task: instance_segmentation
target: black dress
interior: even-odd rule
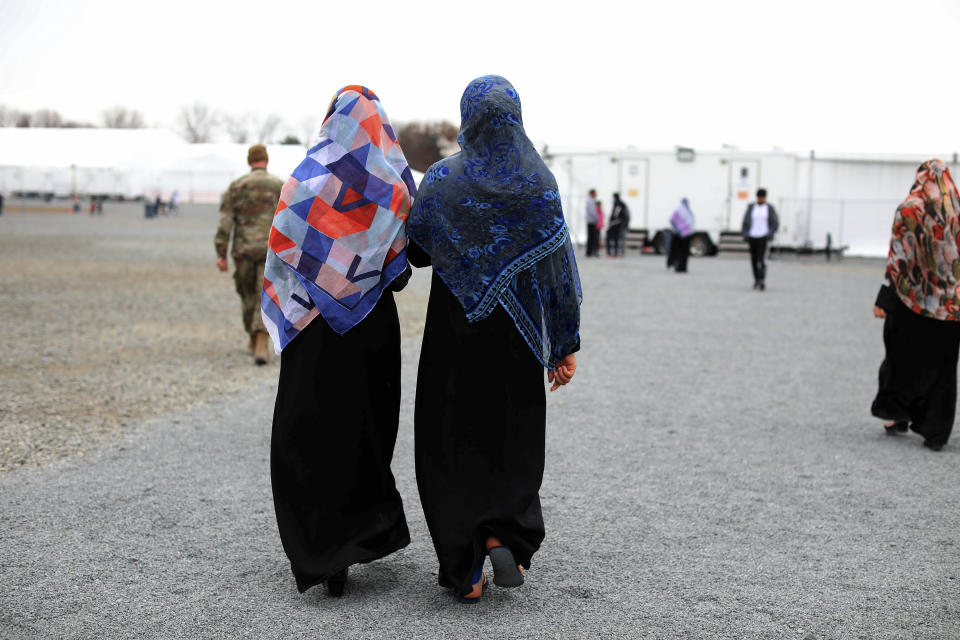
[[[872,414],[883,419],[911,421],[911,429],[933,444],[942,446],[947,443],[953,426],[956,405],[958,352],[960,348],[960,323],[923,317],[907,308],[889,287],[881,288],[876,304],[887,311],[883,332],[886,355],[879,371],[879,389],[871,408]]]
[[[352,564],[374,561],[409,544],[409,534],[400,498],[390,466],[398,429],[400,398],[400,336],[398,316],[392,293],[387,291],[365,319],[341,336],[332,330],[322,317],[316,318],[283,350],[271,441],[271,477],[279,534],[292,566],[298,589],[303,592]]]
[[[539,496],[544,467],[545,433],[545,372],[502,307],[477,323],[468,323],[463,308],[444,283],[434,273],[432,281],[418,373],[415,415],[416,471],[419,494],[440,565],[439,584],[468,594],[474,569],[485,552],[485,539],[492,534],[510,547],[519,563],[528,568],[545,535]],[[431,258],[412,242],[408,247],[408,257],[415,266],[428,266]]]

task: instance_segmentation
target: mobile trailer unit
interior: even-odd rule
[[[643,233],[653,248],[658,231],[669,228],[669,218],[683,197],[687,197],[696,216],[697,232],[715,246],[720,246],[721,235],[739,237],[741,219],[758,188],[764,187],[780,215],[780,227],[773,244],[784,250],[815,251],[825,246],[829,232],[834,248],[845,247],[850,254],[885,256],[894,209],[907,193],[920,163],[931,156],[950,160],[951,172],[958,161],[955,154],[932,155],[800,154],[782,151],[753,152],[729,149],[705,152],[680,147],[672,151],[605,150],[601,151],[545,151],[544,157],[556,178],[573,240],[582,244],[586,235],[585,211],[588,189],[595,188],[605,214],[609,214],[613,192],[619,192],[631,211],[630,230]]]

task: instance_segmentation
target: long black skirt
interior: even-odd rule
[[[318,316],[283,350],[271,441],[271,477],[279,533],[295,577],[300,593],[353,564],[374,561],[409,544],[409,535],[401,501],[390,466],[398,430],[400,398],[400,339],[398,315],[392,293],[387,290],[364,321],[341,336]]]
[[[423,509],[439,561],[439,584],[466,593],[470,591],[473,570],[485,553],[485,538],[495,535],[513,551],[518,562],[528,568],[545,535],[539,495],[544,467],[545,431],[545,407],[544,370],[502,307],[480,322],[468,324],[463,308],[437,275],[433,276],[418,373],[415,416],[416,474]]]
[[[898,301],[893,304],[886,304],[887,316],[884,323],[883,336],[886,354],[879,371],[879,388],[871,408],[872,414],[883,419],[910,421],[913,430],[935,445],[945,445],[952,430],[956,408],[958,351],[960,347],[960,323],[925,318],[911,311]]]

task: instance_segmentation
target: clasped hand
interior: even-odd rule
[[[554,370],[549,370],[547,374],[547,381],[553,383],[550,392],[554,391],[560,387],[569,383],[572,379],[575,373],[577,366],[576,358],[575,354],[567,354],[558,364]]]

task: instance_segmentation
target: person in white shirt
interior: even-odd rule
[[[753,289],[761,291],[765,290],[765,281],[766,269],[765,260],[768,243],[778,229],[779,221],[775,208],[766,202],[767,191],[761,187],[756,193],[757,201],[748,205],[743,219],[741,231],[744,238],[749,244],[751,263],[755,282]]]

